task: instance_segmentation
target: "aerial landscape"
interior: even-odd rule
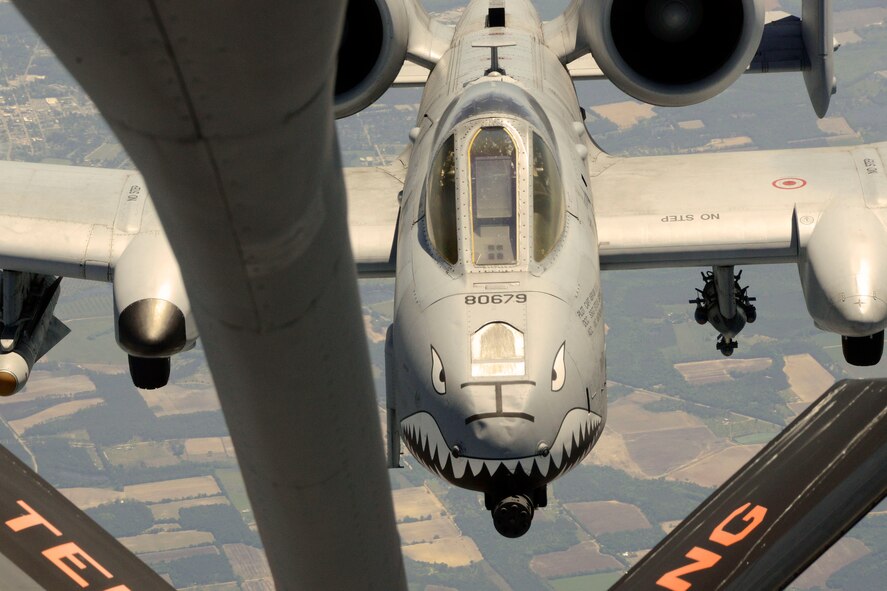
[[[602,277],[607,354],[609,411],[604,436],[582,464],[552,485],[548,507],[538,512],[532,530],[519,540],[504,539],[493,529],[480,495],[440,481],[406,453],[402,468],[388,471],[410,591],[467,591],[604,590],[839,378],[887,376],[887,361],[865,369],[846,364],[838,336],[816,330],[807,312],[795,265],[745,266],[742,280],[756,300],[758,319],[739,336],[739,349],[728,359],[715,350],[716,332],[695,322],[691,300],[700,283],[700,268],[604,272]],[[238,464],[201,345],[174,357],[170,385],[158,390],[137,390],[128,377],[126,355],[115,345],[111,285],[64,279],[56,314],[73,332],[36,364],[25,391],[0,401],[0,441],[176,587],[196,591],[258,591],[274,589]],[[605,81],[576,83],[589,132],[605,151],[622,156],[848,145],[887,140],[887,11],[882,0],[835,0],[834,32],[842,47],[836,55],[838,90],[826,119],[815,118],[799,74],[747,75],[718,97],[697,106],[667,109],[638,103]],[[8,2],[0,2],[0,156],[8,160],[131,169],[134,165],[83,92]],[[859,591],[880,589],[887,571],[887,506],[883,503],[791,585],[796,590]],[[395,89],[362,112],[337,123],[343,166],[372,166],[388,164],[402,152],[417,115],[420,89]],[[393,314],[394,280],[366,279],[360,282],[364,321],[379,406],[379,421],[385,431],[385,335]],[[425,6],[450,24],[459,19],[461,1],[425,0]],[[768,9],[800,14],[800,0],[769,0]],[[536,2],[544,19],[559,15],[566,1]]]

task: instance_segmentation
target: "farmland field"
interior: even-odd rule
[[[418,521],[398,524],[397,528],[400,535],[402,544],[406,545],[424,542],[430,542],[438,539],[458,537],[462,534],[450,517],[439,517],[429,520]]]
[[[179,459],[171,452],[167,443],[163,442],[140,442],[121,445],[104,449],[104,453],[108,461],[113,465],[125,467],[159,467],[168,466],[180,463]]]
[[[785,364],[784,370],[792,390],[803,403],[812,403],[834,383],[835,378],[809,354],[784,356]]]
[[[211,544],[215,541],[213,535],[208,532],[185,530],[186,531],[165,532],[150,534],[143,534],[135,536],[119,538],[119,541],[131,551],[139,554],[143,553],[158,552]]]
[[[174,384],[170,384],[163,388],[154,390],[139,390],[140,394],[156,416],[161,417],[166,416],[220,410],[217,394],[212,387],[202,387],[184,388]]]
[[[179,520],[179,511],[184,508],[222,504],[226,505],[230,502],[223,496],[220,495],[216,496],[204,497],[198,498],[151,505],[150,509],[153,515],[154,521],[159,521],[169,519]]]
[[[392,492],[394,503],[396,521],[401,522],[405,519],[409,518],[416,519],[422,519],[428,516],[436,517],[446,510],[436,496],[423,486],[396,490]]]
[[[126,494],[114,490],[98,488],[88,488],[80,487],[78,488],[64,488],[59,490],[64,496],[78,507],[83,510],[99,506],[100,505],[124,499]]]
[[[49,408],[18,420],[9,421],[9,426],[15,431],[20,434],[37,425],[74,414],[79,411],[105,403],[103,398],[87,398],[89,399],[74,400],[57,404]]]
[[[535,556],[530,563],[530,568],[540,576],[547,579],[603,571],[608,571],[621,568],[622,564],[611,556],[601,554],[596,543],[588,541],[578,544],[564,551],[556,552]]]
[[[264,553],[259,549],[243,544],[226,544],[222,547],[236,575],[244,580],[249,580],[266,578],[271,576],[269,565]]]
[[[621,573],[605,573],[557,579],[548,581],[551,586],[557,591],[606,591],[621,577]]]
[[[453,567],[467,566],[472,563],[482,560],[482,555],[473,540],[467,537],[449,538],[426,543],[415,544],[403,547],[403,554],[413,560],[429,563],[438,563]]]
[[[596,501],[592,502],[566,503],[563,508],[569,511],[580,525],[593,536],[609,533],[650,528],[651,524],[639,508],[633,505],[616,501]]]
[[[215,470],[215,476],[224,489],[225,494],[242,516],[251,515],[251,507],[239,469],[235,468],[227,468]],[[245,520],[250,522],[250,519]]]
[[[688,383],[698,385],[717,383],[732,380],[732,374],[761,371],[770,367],[773,362],[771,358],[756,358],[752,359],[722,359],[674,364],[675,369],[681,374]]]
[[[740,468],[758,452],[762,446],[758,445],[744,445],[742,446],[732,446],[703,458],[698,461],[670,473],[668,477],[672,479],[690,481],[705,487],[712,487],[720,485]]]
[[[697,458],[702,454],[724,446],[722,442],[714,436],[706,426],[682,429],[658,430],[645,433],[634,433],[624,437],[628,449],[640,468],[649,476],[661,476]]]
[[[215,479],[211,476],[203,476],[127,486],[123,488],[127,497],[149,503],[158,503],[164,501],[180,500],[202,496],[212,496],[221,494],[221,491]]]
[[[62,376],[54,377],[46,371],[35,370],[31,374],[27,384],[24,389],[13,397],[0,398],[0,407],[4,404],[25,402],[45,397],[56,397],[67,396],[83,392],[95,392],[95,384],[86,376],[82,375]]]

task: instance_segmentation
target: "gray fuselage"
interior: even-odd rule
[[[427,82],[412,137],[414,143],[405,182],[398,230],[395,308],[388,363],[402,438],[413,455],[430,469],[456,485],[498,497],[533,493],[583,459],[598,439],[606,417],[604,334],[597,236],[584,159],[594,147],[587,134],[573,84],[564,66],[543,43],[541,23],[530,2],[509,5],[507,27],[486,28],[487,3],[469,5],[455,33],[451,48],[436,65]]]

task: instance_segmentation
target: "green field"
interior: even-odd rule
[[[603,573],[558,579],[548,581],[551,586],[557,591],[605,591],[611,587],[623,574],[615,571],[608,573]]]
[[[104,453],[111,464],[128,468],[169,466],[180,462],[179,458],[173,455],[166,442],[144,442],[104,448]]]
[[[225,468],[215,470],[215,475],[224,490],[225,494],[230,501],[237,509],[248,524],[254,521],[251,508],[242,477],[238,468]]]
[[[79,363],[79,364],[100,363],[104,364],[111,363],[126,364],[126,355],[116,344],[114,333],[113,319],[109,316],[104,317],[69,321],[64,322],[71,328],[71,333],[67,336],[46,355],[47,359],[53,361]]]
[[[775,432],[758,433],[734,438],[736,442],[743,445],[762,444],[768,443],[776,434]]]
[[[694,322],[681,322],[672,325],[676,342],[676,345],[665,350],[664,353],[674,362],[694,361],[714,358],[713,353],[716,341],[716,333],[708,327],[701,326]]]

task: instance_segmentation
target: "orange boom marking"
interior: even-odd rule
[[[709,537],[710,541],[725,547],[729,547],[743,540],[764,521],[767,511],[765,507],[758,505],[750,509],[751,503],[747,503],[731,513],[724,521],[715,527]],[[672,591],[687,591],[693,585],[680,577],[695,572],[709,569],[719,562],[722,556],[715,552],[695,545],[685,556],[694,562],[664,574],[657,582],[657,585]],[[747,510],[748,512],[741,519],[748,524],[740,531],[735,533],[727,530],[727,526]]]
[[[74,582],[82,588],[90,587],[90,583],[74,570],[71,565],[81,571],[85,571],[90,565],[108,579],[114,579],[113,575],[97,561],[84,551],[75,542],[67,542],[43,550],[42,555],[46,558]],[[43,526],[57,537],[61,537],[63,533],[22,499],[16,503],[27,512],[23,515],[9,520],[5,522],[6,526],[14,532],[17,533],[35,526]],[[104,591],[132,591],[125,585],[117,585]]]

